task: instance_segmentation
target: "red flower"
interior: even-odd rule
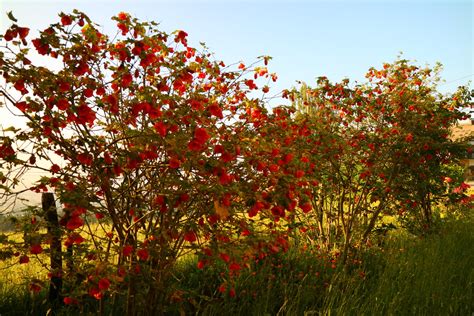
[[[30,29],[28,28],[22,27],[18,27],[18,32],[19,36],[21,39],[25,39],[29,33]]]
[[[86,62],[82,62],[77,65],[75,70],[74,73],[77,76],[81,76],[85,74],[85,73],[89,71],[89,67]]]
[[[187,193],[184,193],[179,196],[179,201],[181,202],[185,202],[189,201],[190,197]]]
[[[78,216],[72,216],[68,221],[66,225],[67,229],[72,230],[76,229],[80,227],[84,224],[84,221]]]
[[[228,152],[224,152],[222,153],[220,158],[225,162],[229,162],[233,160],[234,160],[235,157],[229,153]]]
[[[75,233],[71,233],[73,234],[70,234],[64,243],[65,246],[68,247],[72,246],[74,244],[80,244],[86,240],[81,236],[82,235]]]
[[[59,83],[58,87],[60,92],[68,92],[70,90],[71,86],[68,82],[63,82]]]
[[[245,237],[250,235],[252,233],[248,230],[246,229],[241,232],[241,236]]]
[[[89,88],[87,88],[83,90],[83,95],[88,98],[92,97],[93,95],[93,90]]]
[[[205,267],[205,262],[201,260],[199,260],[197,264],[197,268],[201,270],[202,269]]]
[[[79,302],[75,299],[70,297],[65,297],[63,300],[64,304],[69,305],[76,304]]]
[[[232,271],[237,271],[241,270],[241,266],[237,263],[233,262],[234,263],[230,264],[229,269]]]
[[[454,189],[453,190],[454,193],[460,193],[465,191],[471,187],[470,185],[464,182],[462,182],[459,186]]]
[[[219,118],[222,119],[223,117],[222,109],[216,104],[213,104],[208,107],[208,112],[209,110],[210,114]]]
[[[186,232],[184,236],[184,240],[188,241],[189,242],[195,242],[197,239],[197,237],[194,231],[188,231],[190,232]]]
[[[117,26],[122,32],[122,35],[126,35],[129,30],[127,26],[126,25],[122,23],[118,23]]]
[[[166,124],[165,124],[161,121],[154,124],[154,128],[157,133],[163,137],[165,137],[167,134],[167,129]]]
[[[198,111],[203,110],[203,102],[202,102],[199,100],[192,99],[190,102],[190,104],[192,108],[193,109]]]
[[[413,136],[410,132],[409,134],[407,134],[405,138],[406,142],[411,142],[413,140]]]
[[[230,260],[230,256],[228,254],[222,253],[219,255],[221,259],[225,262],[229,262]]]
[[[57,173],[59,172],[61,168],[56,164],[53,164],[50,169],[52,173],[53,171],[53,173]]]
[[[108,105],[109,103],[109,112],[110,110],[113,114],[117,114],[119,111],[118,100],[116,96],[114,95],[108,95],[105,99],[105,101]],[[102,87],[97,89],[96,93],[99,94],[99,92],[102,92]]]
[[[226,291],[226,286],[227,285],[223,284],[218,288],[218,291],[221,293],[225,293]]]
[[[104,215],[100,213],[95,213],[95,216],[97,220],[99,220],[105,217],[104,216]]]
[[[123,171],[121,167],[122,166],[120,166],[116,164],[116,165],[113,166],[113,170],[115,175],[118,176],[123,173]]]
[[[10,41],[14,39],[17,35],[17,31],[15,30],[8,29],[5,33],[4,35],[4,39],[7,41]]]
[[[125,88],[129,86],[130,86],[131,82],[132,84],[133,79],[132,75],[130,73],[126,73],[128,74],[125,74],[122,78],[121,86]]]
[[[253,80],[247,79],[246,81],[245,79],[245,84],[247,85],[250,90],[255,89],[257,89],[257,87]]]
[[[4,144],[0,146],[0,158],[3,158],[11,156],[15,154],[15,152],[11,146],[11,145],[8,144]]]
[[[70,103],[65,99],[61,99],[59,100],[58,100],[56,105],[59,110],[65,110],[69,108],[70,107]]]
[[[139,249],[137,252],[137,254],[140,260],[144,261],[148,260],[149,256],[149,252],[145,249]]]
[[[105,152],[104,155],[104,162],[109,165],[110,165],[114,162],[113,161],[109,153],[107,152]]]
[[[104,95],[106,91],[104,87],[99,87],[98,89],[97,87],[96,94],[99,95]],[[110,100],[108,99],[107,99],[108,101]]]
[[[90,296],[94,297],[95,299],[100,300],[102,299],[103,295],[98,288],[90,288],[88,292]]]
[[[72,20],[70,16],[68,15],[62,15],[61,18],[61,23],[64,27],[65,26],[72,24]]]
[[[42,249],[41,245],[37,244],[36,245],[32,245],[30,248],[30,253],[33,254],[38,254],[42,253],[43,249]]]
[[[77,156],[77,160],[83,165],[87,166],[91,166],[93,162],[93,160],[92,156],[86,153],[82,153],[78,155]]]
[[[294,156],[293,154],[289,153],[288,155],[287,153],[284,157],[283,162],[286,164],[290,163],[293,160]]]
[[[28,104],[24,101],[20,101],[22,102],[17,102],[15,105],[20,111],[25,112],[28,108]]]
[[[453,181],[452,178],[448,177],[442,177],[443,181],[446,183],[451,183]]]
[[[228,184],[232,182],[233,178],[232,176],[228,174],[226,170],[223,170],[220,176],[219,175],[219,180],[220,184],[224,185]]]
[[[193,139],[194,140],[191,140],[188,144],[188,149],[190,149],[192,151],[200,151],[202,148],[202,144],[197,141]]]
[[[126,257],[130,256],[130,255],[133,251],[133,247],[130,245],[125,245],[123,248],[122,252],[124,257]]]
[[[40,284],[33,282],[31,284],[30,282],[29,288],[32,292],[37,293],[39,293],[40,292],[42,288]]]
[[[79,234],[76,233],[70,236],[73,243],[76,244],[80,244],[86,240]]]
[[[14,88],[19,91],[23,94],[25,94],[22,92],[26,91],[26,89],[23,81],[21,80],[17,81],[16,81],[14,85]]]
[[[117,16],[119,20],[123,21],[127,20],[129,16],[128,14],[124,12],[120,12]]]
[[[159,205],[163,205],[165,201],[165,197],[163,195],[160,195],[156,196],[156,197],[154,201],[154,204]]]
[[[311,211],[312,207],[310,203],[304,203],[300,205],[300,208],[304,211],[302,212],[307,213]]]
[[[86,208],[82,207],[75,207],[73,212],[72,212],[71,216],[80,216],[86,214],[87,210]]]
[[[109,288],[111,283],[109,282],[111,281],[106,278],[102,278],[101,280],[100,278],[98,285],[100,290],[104,290],[103,291],[108,289]]]
[[[301,170],[297,170],[295,176],[297,177],[295,178],[300,178],[304,176],[305,174],[305,172]]]
[[[274,216],[279,217],[284,217],[285,215],[285,211],[283,207],[278,205],[277,205],[273,207],[272,207],[271,211]]]
[[[25,255],[21,256],[19,259],[19,263],[21,264],[25,264],[29,262],[29,257]]]
[[[38,52],[38,53],[42,55],[46,55],[49,51],[49,49],[50,49],[48,44],[44,44],[40,39],[33,39],[32,42],[34,46]]]
[[[77,109],[77,118],[76,122],[80,124],[84,124],[88,123],[89,125],[93,124],[96,118],[96,114],[87,104],[83,103]]]
[[[195,140],[201,144],[204,144],[210,137],[206,129],[197,127],[194,132],[194,140]]]
[[[187,33],[183,31],[179,31],[175,38],[175,42],[180,42],[184,45],[187,45],[187,41],[186,38],[188,35]]]
[[[279,170],[279,166],[275,164],[273,164],[269,166],[269,170],[272,172],[277,172]]]

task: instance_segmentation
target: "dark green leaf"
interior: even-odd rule
[[[17,19],[13,16],[12,11],[11,11],[7,13],[8,18],[12,21],[15,22],[17,22]]]

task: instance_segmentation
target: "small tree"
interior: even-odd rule
[[[310,158],[316,168],[312,176],[317,185],[311,187],[311,202],[318,229],[317,237],[325,248],[343,243],[336,248],[342,249],[344,262],[350,248],[367,241],[382,215],[393,215],[404,213],[398,209],[400,201],[409,200],[412,204],[407,213],[421,215],[426,229],[430,226],[432,219],[432,205],[442,200],[448,202],[444,197],[447,187],[443,179],[450,176],[447,165],[456,164],[466,148],[465,144],[455,142],[449,139],[450,128],[464,115],[458,110],[470,102],[464,87],[451,96],[443,96],[437,93],[433,84],[437,79],[430,69],[421,69],[411,65],[406,60],[399,60],[392,64],[385,64],[382,70],[371,69],[367,75],[370,83],[350,87],[348,79],[334,85],[323,77],[319,78],[317,87],[312,89],[304,85],[299,93],[295,91],[288,94],[297,110],[299,120],[304,120],[311,131],[306,147],[300,147]]]
[[[231,237],[246,229],[240,214],[247,214],[245,202],[259,184],[246,185],[251,167],[248,162],[254,148],[245,140],[255,138],[248,115],[249,105],[254,110],[265,111],[260,100],[247,97],[250,91],[258,89],[253,79],[244,78],[251,69],[241,64],[237,70],[230,70],[221,62],[210,60],[210,53],[189,47],[185,31],[177,31],[170,35],[158,30],[154,22],[140,22],[124,13],[114,16],[119,32],[113,39],[100,33],[94,23],[83,13],[75,11],[71,14],[60,13],[61,21],[40,32],[40,37],[30,40],[38,54],[61,63],[60,70],[55,70],[35,65],[28,59],[28,29],[14,23],[1,38],[3,46],[0,55],[0,71],[9,88],[15,89],[20,95],[13,104],[27,122],[26,129],[7,129],[1,141],[0,161],[2,169],[27,171],[35,168],[50,172],[31,189],[39,191],[54,190],[65,211],[60,221],[64,229],[64,242],[69,249],[65,256],[68,262],[67,277],[63,295],[67,304],[74,303],[86,293],[98,300],[115,293],[126,298],[127,315],[135,314],[139,309],[162,310],[173,293],[169,286],[170,274],[178,258],[188,252],[203,253],[200,268],[225,254],[228,245],[240,242]],[[13,187],[20,177],[2,174],[2,190],[11,196],[15,194]],[[239,266],[239,253],[228,251],[233,259],[224,260],[235,270]],[[271,78],[264,66],[256,69],[255,78],[261,76]],[[34,253],[41,253],[44,238],[36,240]]]

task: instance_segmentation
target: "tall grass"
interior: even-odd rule
[[[192,270],[192,262],[187,264],[181,275],[186,281],[181,285],[186,289],[202,294],[201,299],[194,299],[194,309],[189,309],[204,315],[221,315],[223,310],[230,315],[470,315],[474,310],[474,222],[472,217],[461,220],[445,221],[439,233],[420,238],[403,233],[389,239],[382,249],[378,248],[364,252],[361,256],[362,264],[351,270],[328,267],[327,262],[311,255],[291,252],[281,257],[273,265],[265,265],[254,275],[244,272],[235,282],[236,297],[220,296],[215,290],[221,281],[219,277],[219,269],[199,271]]]
[[[174,273],[173,282],[170,286],[175,292],[165,315],[279,315],[471,315],[474,310],[474,221],[471,217],[460,220],[449,220],[444,223],[439,233],[420,238],[405,234],[398,234],[388,239],[382,248],[369,249],[360,255],[361,263],[349,269],[333,268],[327,258],[319,257],[309,252],[303,252],[297,249],[262,262],[249,269],[244,269],[231,281],[226,281],[226,266],[218,265],[201,270],[196,269],[196,258],[188,257],[180,261]],[[0,270],[0,315],[44,315],[47,311],[44,292],[34,295],[28,291],[27,279],[37,274],[33,265],[29,264],[11,269]],[[97,303],[93,300],[78,309],[63,309],[58,315],[97,314]],[[105,315],[120,315],[120,303],[114,311],[107,300],[104,304]],[[222,293],[217,289],[222,285],[227,289]],[[235,298],[231,294],[230,289],[235,290]]]
[[[14,258],[3,261],[0,261],[0,315],[4,316],[25,315],[34,315],[45,314],[47,307],[45,302],[46,292],[42,291],[38,293],[32,293],[29,288],[32,280],[39,283],[48,284],[45,278],[47,271],[42,267],[40,263],[35,261],[35,258],[32,258],[30,264],[26,265],[15,264],[18,258]]]
[[[415,240],[406,237],[393,239],[386,247],[384,252],[369,254],[366,258],[364,265],[366,276],[365,282],[354,282],[352,278],[346,275],[337,277],[333,281],[333,289],[325,295],[326,299],[322,308],[321,314],[342,315],[471,315],[474,311],[474,222],[472,218],[462,221],[452,221],[444,224],[440,234],[427,236],[423,239]]]

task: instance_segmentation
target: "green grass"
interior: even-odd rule
[[[217,269],[197,272],[192,269],[192,264],[187,265],[188,271],[183,270],[181,277],[187,281],[181,284],[184,290],[191,290],[202,298],[194,301],[194,310],[205,315],[219,315],[223,309],[230,315],[426,315],[470,315],[474,310],[474,226],[474,220],[469,218],[444,222],[439,233],[422,238],[415,237],[405,234],[400,234],[387,241],[383,248],[370,250],[361,255],[362,263],[350,271],[330,268],[327,263],[310,255],[291,252],[279,258],[274,267],[265,264],[255,276],[245,272],[235,281],[236,298],[222,297],[214,292],[220,281]]]
[[[474,247],[474,221],[470,219],[466,221],[459,221],[446,223],[439,235],[432,235],[420,240],[413,240],[406,237],[391,241],[383,253],[377,253],[367,256],[364,266],[366,273],[366,281],[354,283],[352,279],[342,275],[334,284],[333,294],[326,295],[327,299],[322,309],[324,314],[339,315],[469,315],[474,312]]]
[[[230,315],[273,315],[279,312],[286,314],[300,314],[305,306],[320,305],[325,286],[329,281],[330,277],[334,271],[328,270],[323,261],[315,258],[308,253],[291,252],[281,256],[277,256],[271,260],[265,261],[255,267],[253,271],[245,270],[232,282],[226,284],[228,292],[221,294],[216,290],[224,281],[221,274],[225,269],[214,268],[195,271],[195,262],[183,264],[178,275],[183,280],[179,285],[183,291],[190,293],[193,298],[187,302],[184,308],[200,315],[221,315],[223,310]],[[229,291],[233,287],[237,296],[231,298]]]
[[[361,263],[348,270],[331,267],[331,263],[308,252],[294,250],[258,264],[252,270],[244,269],[231,283],[227,283],[227,293],[221,293],[216,289],[225,282],[225,266],[219,266],[198,270],[195,259],[189,257],[179,262],[174,274],[172,288],[175,293],[175,301],[170,304],[166,314],[173,315],[222,315],[223,310],[228,315],[471,315],[474,310],[474,219],[470,217],[459,220],[446,220],[438,233],[421,238],[403,234],[392,236],[384,245],[383,249],[373,248],[360,254]],[[37,272],[29,266],[23,265],[12,270],[0,270],[0,315],[45,315],[47,308],[44,292],[36,296],[28,292],[27,278]],[[93,300],[83,309],[82,314],[96,314],[98,304]],[[64,315],[80,314],[79,310],[68,310],[58,313]],[[230,297],[229,288],[235,288],[236,296]],[[105,312],[109,308],[105,302]]]

